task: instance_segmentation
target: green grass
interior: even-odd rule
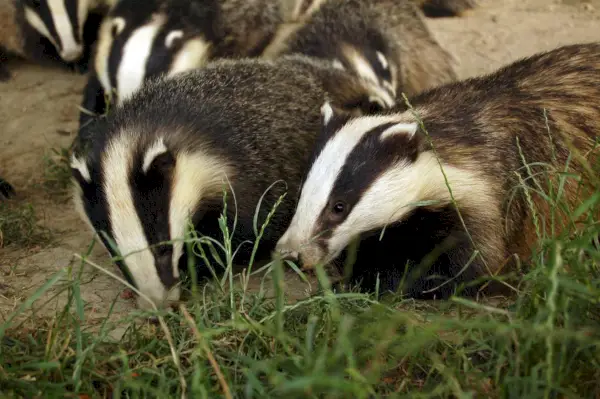
[[[600,209],[600,192],[594,194],[569,214],[585,221],[562,234],[549,236],[539,230],[539,247],[516,283],[513,297],[478,300],[455,297],[443,302],[420,302],[393,297],[377,300],[371,296],[357,293],[334,293],[323,269],[316,269],[320,284],[320,293],[299,302],[291,302],[287,297],[282,263],[275,261],[269,266],[273,296],[245,290],[244,285],[230,290],[233,248],[227,242],[191,235],[186,244],[192,246],[209,244],[222,251],[220,260],[226,276],[188,294],[192,297],[176,311],[132,312],[121,318],[107,317],[100,326],[89,326],[89,311],[80,293],[86,289],[80,278],[83,268],[95,265],[82,255],[81,261],[51,276],[43,286],[0,325],[0,388],[6,397],[114,397],[122,397],[351,398],[390,397],[445,398],[557,398],[600,397],[600,224],[595,217]],[[21,316],[50,289],[60,284],[70,299],[64,308],[37,323],[37,329],[26,328]],[[550,224],[559,205],[564,180],[560,179],[558,185],[542,195],[552,204],[548,216],[536,211],[536,225]],[[116,341],[110,333],[125,329],[125,334]],[[158,325],[147,321],[150,314],[158,316]],[[231,235],[221,219],[225,238]],[[110,316],[113,304],[107,304],[107,312]]]
[[[192,293],[192,298],[176,312],[157,312],[163,325],[147,322],[142,312],[134,312],[119,320],[108,319],[96,330],[86,324],[87,310],[81,296],[82,284],[78,274],[86,261],[57,273],[13,315],[15,319],[51,287],[64,280],[70,303],[32,331],[9,319],[0,328],[3,345],[0,354],[0,385],[4,394],[13,397],[177,397],[186,394],[196,397],[247,397],[398,397],[597,397],[600,393],[600,250],[594,244],[600,231],[597,221],[590,219],[588,224],[573,232],[569,239],[545,239],[529,272],[520,280],[515,297],[503,299],[500,304],[455,297],[448,302],[429,303],[391,298],[378,301],[368,295],[330,292],[326,275],[319,269],[322,293],[297,303],[287,302],[281,263],[272,263],[274,298],[239,289],[223,290],[229,279],[212,283]],[[119,342],[110,338],[111,331],[125,327],[127,331]],[[598,209],[600,201],[585,205],[589,211]]]

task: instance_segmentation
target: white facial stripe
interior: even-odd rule
[[[327,125],[331,119],[333,115],[333,110],[329,102],[325,102],[321,108],[321,114],[323,118],[323,125]]]
[[[296,247],[312,240],[318,218],[328,201],[336,180],[348,157],[366,133],[380,125],[397,120],[397,116],[373,116],[354,119],[348,123],[327,142],[311,167],[304,184],[296,211],[288,229],[280,241],[289,243],[292,247]]]
[[[30,8],[25,6],[24,10],[26,19],[29,24],[39,33],[50,41],[54,46],[54,47],[58,49],[58,45],[50,33],[48,29],[43,21],[35,11]]]
[[[145,155],[142,168],[144,173],[147,173],[150,166],[157,156],[167,152],[168,150],[164,142],[164,138],[161,138],[155,142],[151,147],[149,147]]]
[[[404,134],[408,135],[409,139],[413,137],[417,131],[418,125],[416,121],[412,123],[400,123],[393,126],[387,129],[381,134],[380,139],[382,141],[392,136],[400,134]]]
[[[380,52],[378,51],[377,50],[376,54],[379,61],[383,69],[388,69],[389,64],[386,57]]]
[[[77,158],[74,153],[71,158],[71,160],[70,167],[79,171],[79,172],[86,182],[91,182],[91,173],[90,175],[89,169],[85,161],[78,158]]]
[[[132,166],[132,151],[135,146],[135,141],[129,134],[121,134],[112,141],[107,147],[103,157],[104,185],[103,189],[106,194],[107,207],[113,232],[113,237],[118,248],[138,289],[153,300],[157,306],[161,306],[166,297],[167,291],[161,281],[157,272],[154,257],[149,248],[142,225],[135,208],[129,181],[129,176]]]
[[[83,51],[83,46],[77,43],[76,39],[74,36],[73,26],[63,0],[48,0],[48,5],[57,33],[60,38],[62,46],[60,52],[61,58],[69,62],[74,61],[80,57]]]
[[[209,60],[211,44],[200,38],[188,40],[175,57],[168,74],[170,76],[203,66]]]
[[[185,236],[187,223],[201,199],[214,193],[221,193],[223,188],[226,184],[225,176],[232,177],[231,169],[219,159],[202,152],[180,153],[177,157],[172,189],[172,193],[169,214],[170,236],[173,241],[173,265],[177,265],[183,250],[183,244],[182,240]],[[179,275],[178,267],[173,267],[174,277]]]
[[[183,31],[181,30],[176,30],[171,32],[166,36],[165,43],[166,48],[170,48],[175,40],[183,37]]]
[[[152,47],[155,39],[165,21],[164,16],[160,15],[155,17],[151,22],[146,25],[142,26],[134,31],[125,45],[117,74],[117,79],[118,101],[121,102],[131,96],[144,83],[146,66],[151,53]]]
[[[113,92],[113,88],[110,81],[108,61],[113,41],[112,31],[115,27],[119,32],[119,28],[124,29],[125,25],[125,20],[119,17],[111,20],[107,19],[103,22],[100,28],[94,65],[97,77],[101,84],[106,95],[112,98]]]

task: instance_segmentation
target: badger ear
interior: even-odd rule
[[[382,141],[394,136],[400,135],[404,136],[410,140],[417,138],[417,134],[419,127],[418,122],[405,122],[401,123],[398,123],[391,126],[381,133],[381,139]]]
[[[83,182],[90,183],[92,179],[91,178],[91,174],[86,161],[85,157],[79,157],[74,153],[72,153],[70,161],[70,166],[72,173],[73,177],[75,177],[78,181]]]
[[[162,174],[168,173],[175,167],[175,158],[165,145],[163,137],[161,138],[148,148],[144,156],[142,168],[144,173],[148,173],[150,171],[156,171]]]
[[[424,135],[421,131],[418,122],[400,122],[392,125],[382,132],[379,139],[383,142],[393,143],[392,145],[397,145],[400,150],[407,151],[414,155],[424,151],[426,142]]]
[[[320,110],[321,114],[322,120],[323,125],[328,125],[334,115],[334,111],[333,107],[329,101],[326,101],[322,106]]]
[[[353,116],[351,113],[333,103],[327,100],[322,106],[320,110],[321,113],[322,131],[326,133],[338,130],[342,126]]]

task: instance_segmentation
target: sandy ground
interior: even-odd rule
[[[77,129],[78,111],[85,77],[33,65],[11,64],[13,80],[0,84],[0,174],[12,183],[20,194],[16,201],[33,203],[43,223],[52,230],[58,242],[48,248],[0,248],[0,321],[58,270],[70,264],[74,254],[84,252],[90,243],[92,236],[69,202],[50,197],[37,188],[43,177],[43,157],[51,148],[68,147]],[[518,58],[566,44],[600,40],[600,0],[583,1],[579,0],[483,0],[483,6],[464,17],[430,20],[430,27],[440,42],[456,57],[459,76],[463,78],[489,72]],[[113,279],[88,266],[85,279],[90,281],[81,290],[87,307],[91,309],[88,319],[92,324],[106,313],[110,302],[119,295],[123,287]],[[287,285],[291,296],[298,297],[305,295],[307,286],[291,274]],[[92,252],[92,260],[114,271],[102,249],[98,247]],[[120,299],[115,308],[116,313],[125,314],[133,309],[133,302]],[[254,280],[251,286],[257,287]]]

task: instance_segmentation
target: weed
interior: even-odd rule
[[[22,247],[26,247],[34,245],[46,245],[51,241],[52,237],[50,231],[39,224],[35,210],[31,204],[26,204],[14,203],[11,201],[4,201],[0,203],[0,248],[10,245],[16,245]]]

